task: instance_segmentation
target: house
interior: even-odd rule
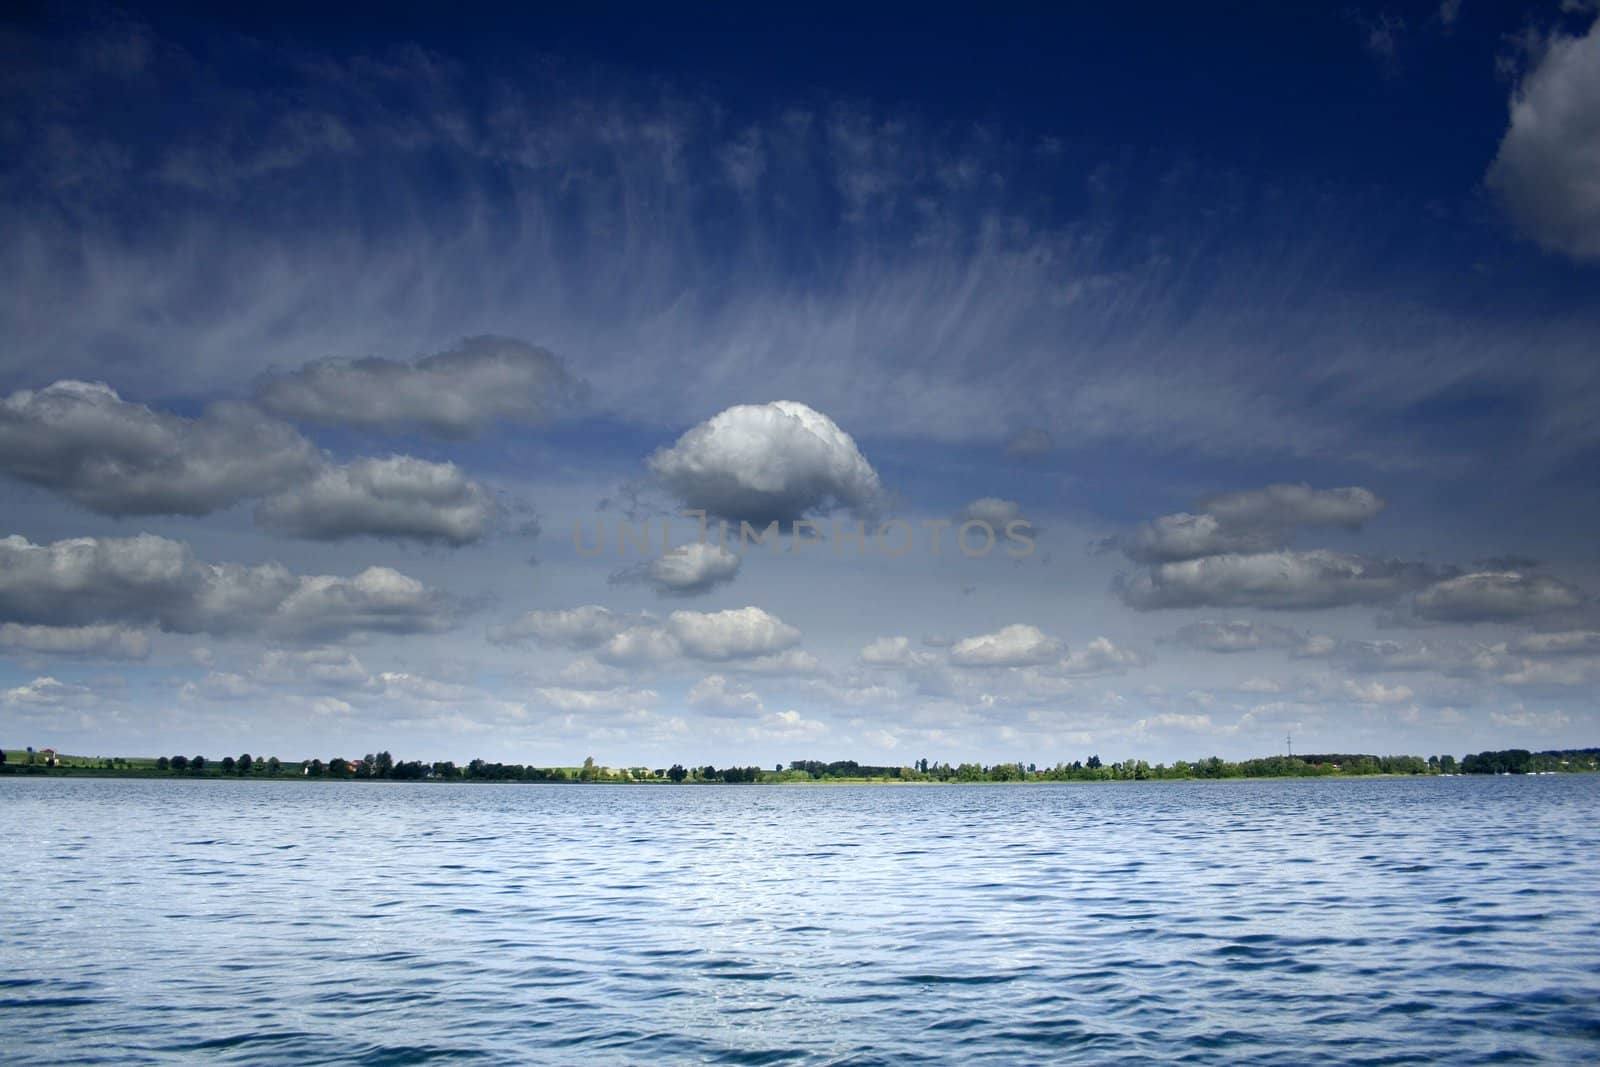
[[[55,749],[47,747],[42,749],[37,750],[37,754],[44,758],[45,765],[48,767],[55,767],[59,765],[59,761],[57,753]]]

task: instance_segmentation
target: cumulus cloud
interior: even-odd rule
[[[225,634],[254,633],[281,640],[325,640],[361,633],[405,634],[440,631],[455,623],[462,606],[452,598],[388,567],[371,567],[353,576],[297,575],[276,562],[257,565],[203,563],[186,544],[151,535],[127,538],[82,538],[37,545],[17,535],[0,540],[0,620],[33,626],[75,627],[102,624],[152,625],[171,632]]]
[[[691,706],[713,712],[730,712],[735,713],[764,711],[764,705],[759,695],[752,689],[720,674],[711,674],[700,680],[686,693],[686,700]]]
[[[1583,37],[1557,35],[1547,41],[1542,54],[1516,87],[1510,102],[1510,123],[1484,180],[1500,195],[1517,230],[1544,248],[1582,261],[1600,258],[1600,120],[1600,23],[1598,19]]]
[[[64,657],[77,657],[128,660],[141,660],[149,657],[150,637],[146,630],[122,625],[108,624],[76,626],[22,625],[15,623],[4,623],[0,628],[0,648],[13,651]]]
[[[69,705],[83,705],[96,702],[96,697],[92,689],[85,686],[63,682],[53,677],[46,676],[36,678],[24,685],[0,691],[0,704],[25,708],[57,708]]]
[[[656,451],[646,462],[658,480],[687,506],[730,521],[746,521],[762,527],[773,521],[784,523],[842,508],[870,517],[882,506],[884,494],[878,475],[860,451],[853,438],[822,413],[798,402],[779,401],[767,404],[732,406],[683,434],[673,446]]]
[[[1203,620],[1182,626],[1175,635],[1175,640],[1191,648],[1221,653],[1230,653],[1299,646],[1302,642],[1300,635],[1286,627],[1239,620]]]
[[[1008,523],[1022,517],[1021,507],[1018,502],[994,497],[983,497],[974,500],[965,505],[956,516],[956,522],[976,521],[985,523],[997,531],[1003,531]]]
[[[453,463],[434,463],[402,455],[379,459],[363,459],[341,466],[324,468],[308,481],[261,502],[255,513],[259,525],[292,536],[315,540],[337,540],[360,536],[414,540],[459,546],[478,541],[490,531],[499,515],[499,507],[489,491],[463,474]]]
[[[705,594],[719,586],[733,581],[741,567],[741,557],[723,546],[706,542],[694,542],[677,548],[643,563],[616,572],[609,577],[612,584],[645,584],[662,597],[690,597]]]
[[[1376,516],[1385,506],[1385,502],[1369,489],[1350,487],[1316,490],[1305,484],[1274,484],[1261,489],[1219,494],[1201,501],[1201,510],[1233,527],[1276,528],[1303,526],[1358,528]]]
[[[798,630],[758,607],[747,607],[710,613],[676,611],[669,616],[668,626],[686,654],[695,658],[713,661],[750,658],[778,653],[798,643],[801,636]]]
[[[1320,550],[1300,551],[1283,550],[1265,553],[1221,555],[1161,564],[1131,576],[1119,577],[1114,588],[1125,604],[1138,610],[1196,607],[1253,607],[1271,610],[1318,609],[1388,600],[1423,585],[1437,577],[1437,571],[1425,565]]]
[[[543,687],[535,690],[535,695],[541,703],[567,713],[626,713],[647,709],[658,702],[659,696],[654,690],[619,687],[599,690],[555,687]]]
[[[592,649],[603,645],[638,622],[637,618],[620,615],[600,605],[587,605],[576,608],[557,610],[538,610],[525,613],[512,623],[490,628],[489,639],[496,644],[513,644],[528,640],[533,640],[573,649]]]
[[[949,657],[952,664],[964,667],[1015,667],[1038,666],[1060,659],[1066,652],[1065,644],[1050,637],[1037,627],[1027,624],[1012,624],[992,633],[974,636],[957,642],[950,650]]]
[[[753,606],[714,612],[674,611],[665,621],[646,614],[622,616],[596,604],[567,610],[528,612],[511,624],[490,629],[489,640],[507,645],[528,639],[576,650],[592,650],[595,658],[610,665],[685,657],[705,661],[744,661],[754,663],[795,651],[801,632],[770,613]]]
[[[1439,581],[1418,593],[1413,602],[1415,615],[1431,621],[1469,623],[1514,620],[1579,607],[1584,601],[1583,594],[1575,588],[1552,578],[1515,571],[1466,574]]]
[[[1265,552],[1285,545],[1298,527],[1325,527],[1358,528],[1382,511],[1385,501],[1361,486],[1319,490],[1303,484],[1277,484],[1258,489],[1216,495],[1199,501],[1196,513],[1182,512],[1158,517],[1109,542],[1136,563],[1157,564],[1231,553],[1244,554]]]
[[[1536,633],[1521,636],[1510,643],[1510,650],[1520,654],[1534,656],[1551,656],[1600,655],[1600,631],[1562,631],[1558,632]]]
[[[204,515],[283,488],[308,476],[322,462],[319,451],[293,428],[242,405],[216,405],[195,419],[156,412],[145,406],[126,402],[107,384],[65,380],[39,390],[22,390],[0,400],[0,472],[62,493],[91,510],[113,516],[169,514]]]
[[[1101,635],[1093,639],[1082,649],[1064,657],[1058,665],[1062,673],[1071,676],[1090,676],[1122,673],[1128,669],[1145,666],[1149,661],[1147,656],[1136,650],[1119,646]]]
[[[877,638],[862,648],[859,654],[860,661],[867,666],[880,667],[903,667],[911,665],[915,656],[909,638],[904,636],[890,636]]]
[[[1387,705],[1407,703],[1412,700],[1414,693],[1409,687],[1402,685],[1391,686],[1376,680],[1363,682],[1347,679],[1341,682],[1341,690],[1344,695],[1356,703],[1372,705]]]
[[[548,419],[562,407],[576,403],[585,391],[568,373],[562,361],[544,350],[511,338],[482,336],[466,339],[452,349],[410,363],[375,357],[353,360],[332,359],[313,362],[293,372],[265,379],[258,385],[257,400],[264,408],[281,416],[309,422],[391,432],[415,429],[446,438],[466,438],[499,421],[534,423]]]

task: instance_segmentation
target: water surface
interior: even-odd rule
[[[0,1058],[9,1064],[216,1062],[893,1064],[1161,1059],[1208,1063],[1595,1062],[1600,1052],[1600,777],[1567,777],[939,787],[643,787],[0,778],[0,824],[7,850],[0,886]]]

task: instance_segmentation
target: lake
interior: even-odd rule
[[[0,886],[0,1060],[7,1063],[312,1062],[404,1064],[464,1059],[485,1063],[943,1064],[1171,1059],[1200,1063],[1592,1062],[1600,1059],[1600,776],[926,787],[578,786],[0,778],[0,820],[7,856]]]

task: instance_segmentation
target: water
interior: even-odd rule
[[[238,1063],[345,1062],[888,1064],[1164,1059],[1211,1063],[1595,1062],[1600,1050],[1600,777],[984,787],[584,787],[349,783],[0,779],[0,823],[7,854],[0,886],[0,1059],[7,1063],[216,1061]]]

